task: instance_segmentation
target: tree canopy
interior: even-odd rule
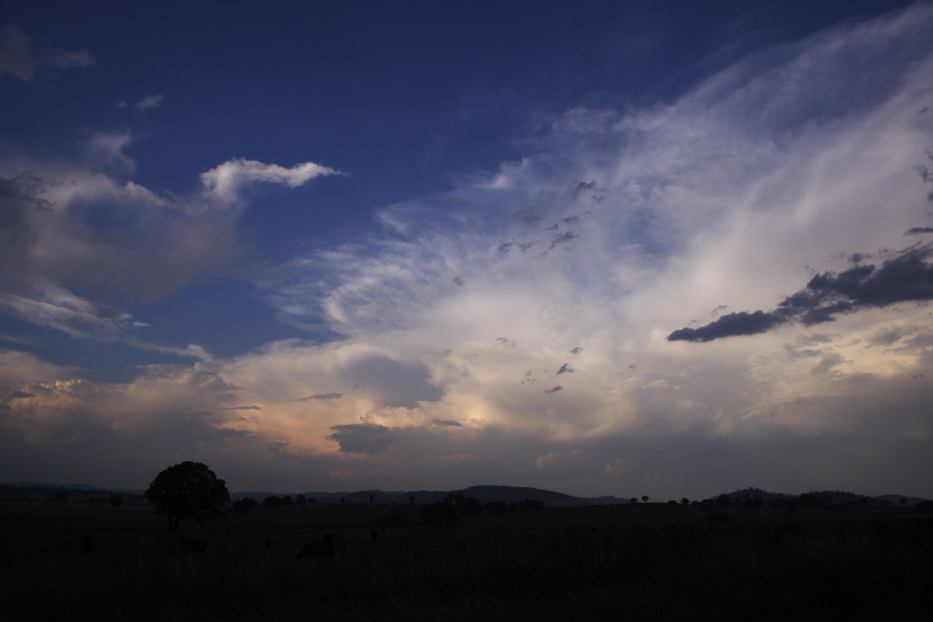
[[[167,468],[158,474],[144,494],[147,499],[156,505],[156,512],[167,516],[170,529],[176,529],[181,519],[192,518],[199,521],[219,515],[224,506],[231,500],[224,480],[217,478],[216,474],[205,464],[191,461],[186,461]]]

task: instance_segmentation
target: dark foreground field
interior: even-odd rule
[[[91,504],[15,504],[0,505],[0,618],[7,620],[224,620],[236,619],[379,620],[755,619],[760,620],[863,618],[926,620],[933,611],[933,514],[905,507],[865,507],[833,512],[825,510],[722,509],[653,505],[554,508],[495,516],[473,516],[448,526],[424,526],[417,506],[350,505],[294,507],[233,515],[205,524],[183,523],[180,533],[169,534],[163,521],[144,506],[111,507]]]

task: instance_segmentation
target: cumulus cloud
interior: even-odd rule
[[[249,184],[261,182],[282,185],[292,188],[297,188],[317,177],[339,174],[336,170],[310,161],[288,167],[272,164],[267,164],[254,160],[236,158],[225,162],[212,169],[201,174],[200,179],[207,195],[224,203],[234,203],[239,199],[241,190]]]
[[[6,349],[0,349],[0,387],[12,393],[16,388],[29,383],[54,380],[70,374],[73,370],[46,362],[34,355],[24,352]]]
[[[87,50],[72,50],[39,46],[35,45],[31,37],[15,25],[7,25],[0,28],[0,75],[7,74],[24,82],[33,83],[42,78],[54,75],[57,71],[75,68],[87,68],[95,65],[95,58]]]

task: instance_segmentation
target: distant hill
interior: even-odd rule
[[[303,495],[307,501],[325,504],[347,503],[352,504],[410,504],[424,505],[443,501],[450,493],[460,493],[477,499],[482,503],[520,503],[527,500],[539,501],[549,506],[614,505],[630,503],[630,499],[616,496],[578,497],[559,492],[531,487],[496,485],[475,485],[460,490],[448,491],[429,490],[399,491],[366,490],[329,492],[319,491],[292,493],[261,491],[234,492],[230,495],[234,501],[245,498],[250,498],[260,503],[269,496]],[[704,504],[728,503],[729,505],[744,506],[783,504],[793,501],[802,506],[869,504],[874,505],[914,505],[928,501],[921,497],[892,494],[867,496],[845,491],[818,490],[797,495],[768,491],[756,488],[747,488],[717,495],[705,500]],[[65,484],[26,482],[0,483],[0,489],[52,493],[61,489],[88,494],[118,493],[140,496],[142,491],[129,489],[107,488],[84,484]]]

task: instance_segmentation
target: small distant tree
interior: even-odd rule
[[[646,495],[644,495],[641,497],[641,501],[644,503],[648,503],[649,499],[650,498]]]
[[[217,478],[216,474],[205,464],[191,461],[186,461],[167,468],[158,474],[143,495],[150,501],[155,504],[157,513],[166,515],[170,530],[177,530],[181,519],[190,518],[200,521],[218,516],[230,499],[224,480]]]
[[[637,497],[634,497],[630,499],[630,503],[633,504],[637,504],[638,502],[638,501]]]
[[[306,506],[307,502],[306,497],[302,494],[298,494],[295,499],[295,504],[300,507],[302,507]]]
[[[681,505],[686,506],[690,504],[690,500],[687,498],[685,497],[680,500]]]

